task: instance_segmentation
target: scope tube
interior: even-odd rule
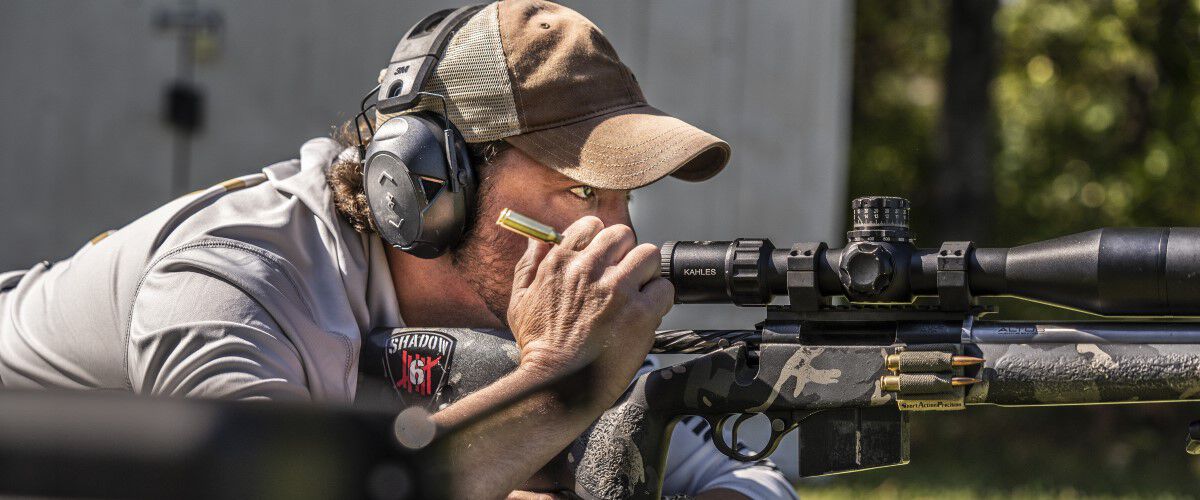
[[[968,277],[974,295],[1009,295],[1057,304],[1103,315],[1200,315],[1200,228],[1104,228],[1006,249],[978,249],[972,257]]]
[[[974,296],[1012,296],[1064,306],[1102,315],[1200,316],[1200,228],[1104,228],[1009,248],[976,248],[967,255],[969,289]],[[765,305],[774,295],[787,295],[787,264],[790,251],[776,248],[767,240],[741,239],[732,241],[669,242],[662,247],[662,274],[676,286],[676,303],[732,303],[740,305]],[[938,249],[917,249],[907,244],[880,243],[895,267],[889,284],[870,294],[859,293],[853,300],[864,302],[904,302],[920,295],[937,295]],[[816,288],[823,296],[846,295],[837,265],[847,249],[829,249],[815,255]]]

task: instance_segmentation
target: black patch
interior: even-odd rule
[[[438,400],[447,381],[457,339],[438,332],[428,331],[409,331],[395,334],[388,339],[384,356],[385,371],[397,395],[404,406],[423,406],[435,411]]]

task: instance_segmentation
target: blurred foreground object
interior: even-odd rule
[[[437,467],[441,461],[433,451],[415,452],[402,450],[393,436],[394,412],[322,407],[296,403],[258,402],[231,402],[149,398],[120,393],[31,392],[0,389],[0,495],[106,498],[369,498],[373,499],[448,498],[447,483]]]

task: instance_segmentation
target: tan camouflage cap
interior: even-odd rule
[[[529,156],[575,180],[599,188],[630,189],[647,185],[669,174],[694,182],[712,177],[728,163],[730,146],[721,139],[648,105],[633,74],[621,61],[601,31],[592,22],[571,9],[542,0],[506,0],[488,5],[472,17],[452,38],[443,57],[422,90],[447,96],[448,116],[469,143],[504,139]],[[424,97],[415,109],[441,110],[441,101]]]

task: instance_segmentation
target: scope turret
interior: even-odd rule
[[[880,196],[858,197],[851,202],[852,228],[847,234],[847,240],[851,242],[869,241],[876,242],[882,241],[913,242],[909,227],[910,205],[908,200],[900,197]]]
[[[941,248],[917,248],[908,227],[909,201],[895,197],[866,197],[852,201],[853,224],[845,248],[829,248],[824,244],[799,244],[789,248],[776,248],[769,240],[744,238],[732,241],[673,241],[662,245],[662,275],[674,282],[677,303],[731,303],[748,306],[762,306],[778,295],[831,297],[840,295],[859,303],[909,303],[919,296],[945,296],[954,265],[960,265],[961,279],[954,290],[972,296],[1014,296],[1106,315],[1200,315],[1200,228],[1104,228],[1010,248],[975,248],[968,242],[947,243]]]

